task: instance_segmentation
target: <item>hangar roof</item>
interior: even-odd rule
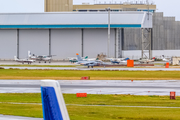
[[[1,13],[0,16],[0,27],[1,29],[8,28],[107,28],[108,26],[108,12],[61,12],[55,13]],[[127,12],[122,11],[124,12],[110,12],[110,24],[111,28],[128,28],[132,27],[139,28],[152,28],[152,13],[142,12],[137,11],[129,12],[125,11]]]

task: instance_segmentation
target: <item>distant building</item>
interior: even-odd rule
[[[73,11],[86,12],[84,11],[90,12],[101,11],[105,11],[106,8],[110,7],[112,11],[147,11],[149,6],[149,10],[151,12],[155,12],[156,10],[156,5],[152,4],[152,3],[148,6],[146,3],[133,2],[131,3],[125,2],[119,3],[113,2],[115,3],[100,3],[96,4],[82,3],[82,5],[73,5],[73,1],[71,0],[45,0],[44,3],[45,12],[64,12]]]

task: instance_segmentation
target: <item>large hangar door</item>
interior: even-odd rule
[[[14,56],[18,55],[17,54],[17,30],[0,30],[0,59],[14,59]]]
[[[96,55],[102,53],[107,55],[107,51],[108,29],[84,29],[84,38],[83,36],[84,42],[84,56],[92,57],[94,58],[98,56]],[[110,37],[110,57],[115,57],[115,29],[111,29],[110,34],[111,32]]]
[[[32,54],[41,55],[49,55],[49,30],[37,30],[33,29],[31,30],[19,30],[19,52],[20,58],[24,58],[28,57],[28,50],[30,50]]]
[[[76,57],[76,53],[79,53],[81,56],[81,46],[82,38],[81,29],[64,29],[56,30],[58,29],[54,30],[56,29],[52,30],[51,31],[51,51],[52,55],[57,55],[52,58],[55,59],[66,59],[68,57]]]

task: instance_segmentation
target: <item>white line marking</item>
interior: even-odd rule
[[[129,106],[115,105],[90,105],[76,104],[66,104],[66,106],[91,106],[98,107],[96,106],[103,107],[123,107],[138,108],[176,108],[180,109],[180,107],[172,107],[158,106]],[[40,103],[23,103],[9,102],[0,102],[0,104],[29,104],[34,105],[32,104],[37,105],[43,105]]]

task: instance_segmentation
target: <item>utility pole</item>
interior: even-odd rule
[[[107,49],[108,47],[107,52],[107,57],[110,58],[110,10],[111,12],[110,7],[106,9],[108,12],[108,42]]]

